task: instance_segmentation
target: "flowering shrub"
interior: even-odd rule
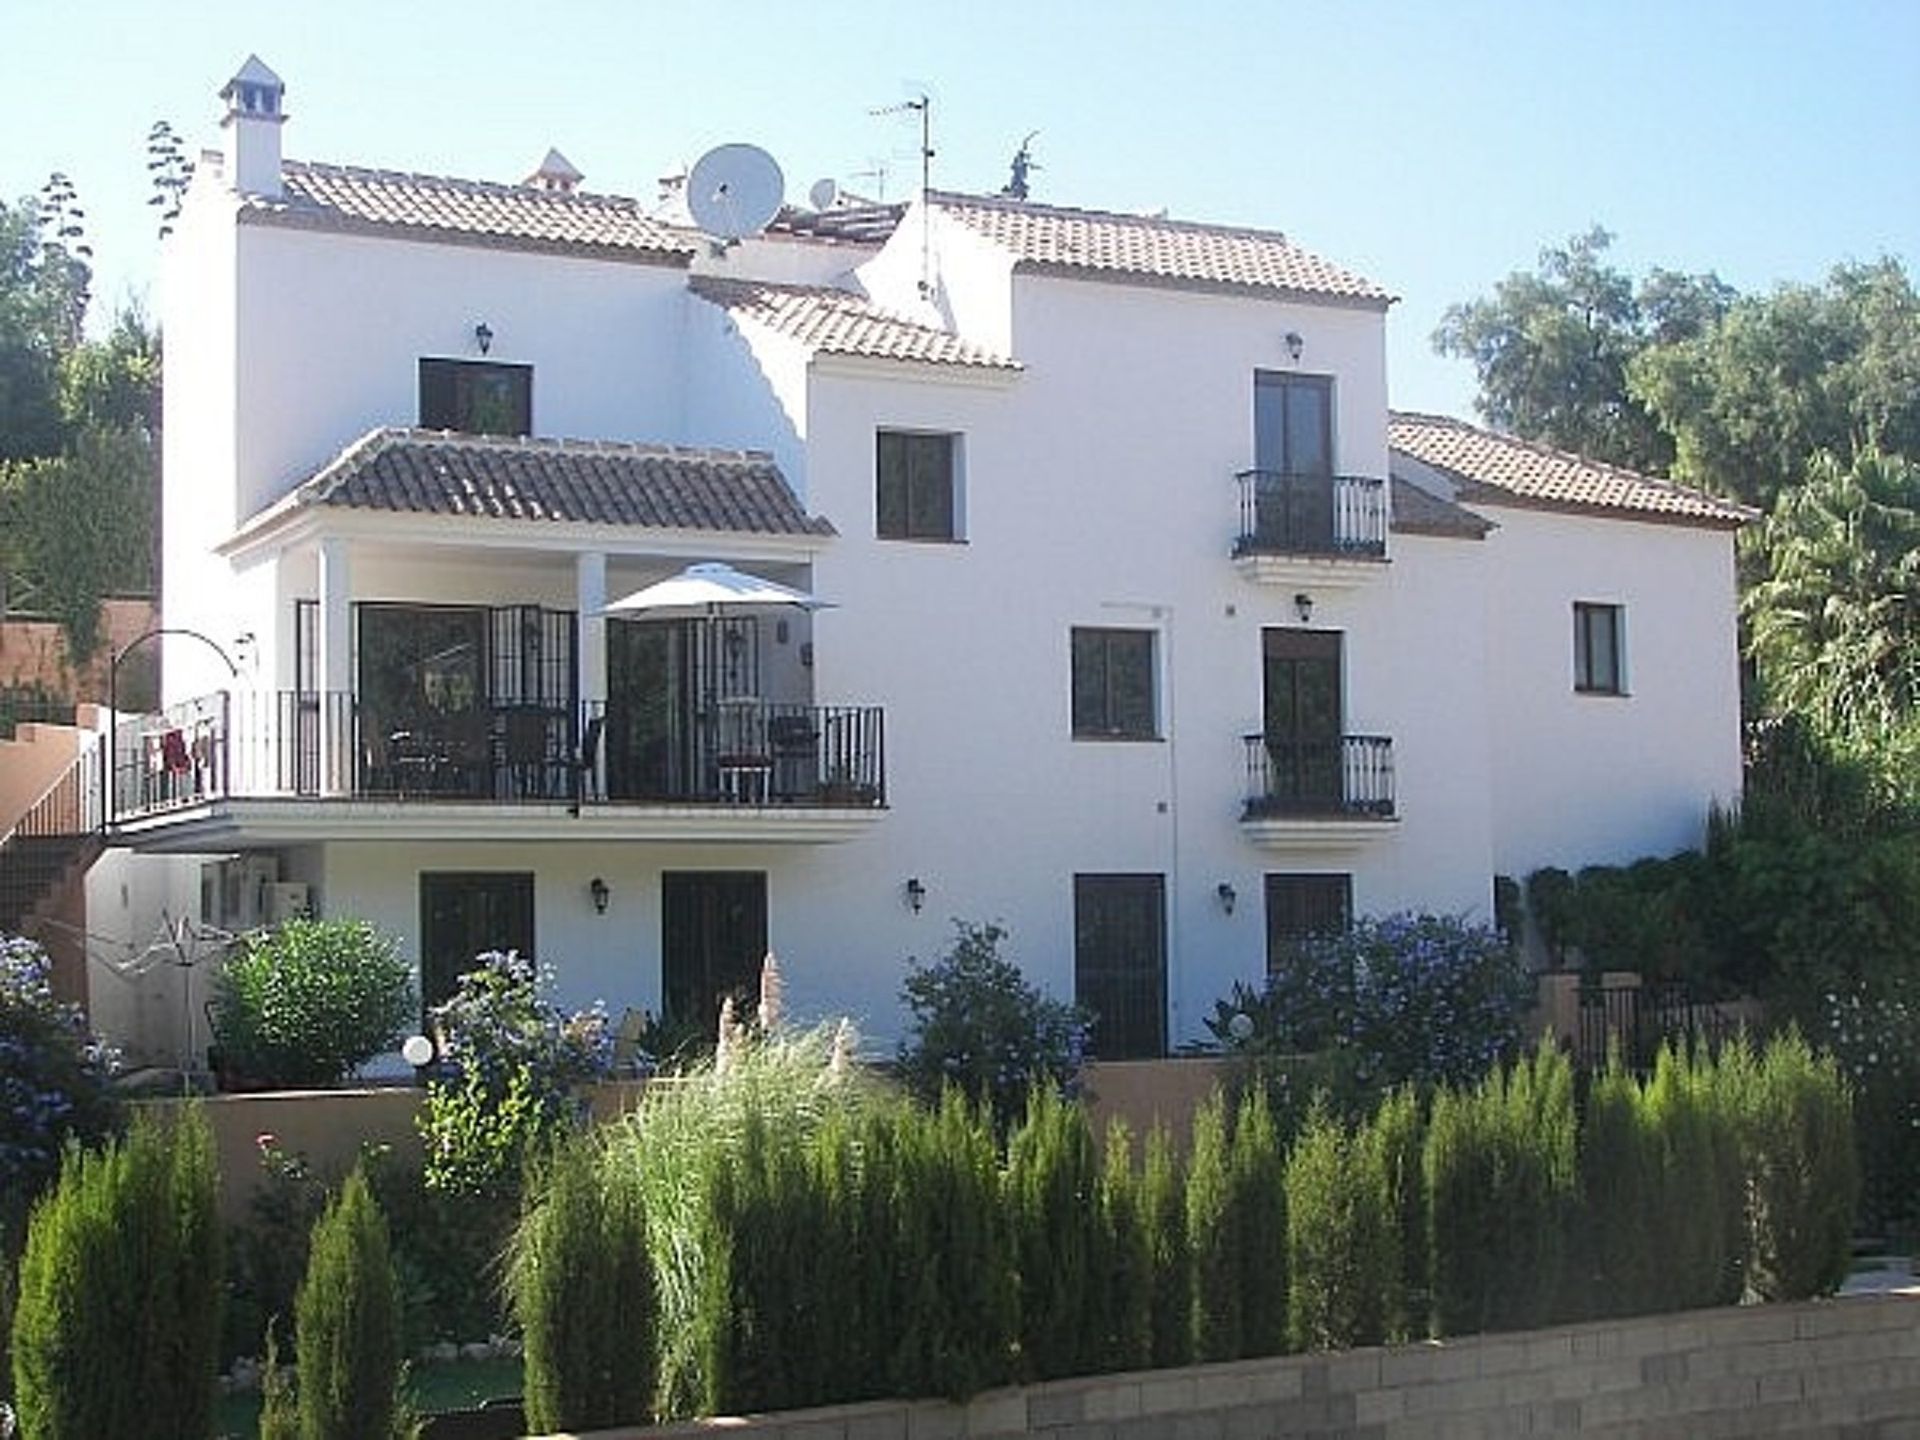
[[[1515,953],[1491,930],[1455,917],[1401,913],[1360,919],[1347,931],[1296,940],[1279,956],[1263,992],[1238,984],[1207,1022],[1215,1037],[1231,1050],[1256,1057],[1322,1051],[1351,1051],[1356,1079],[1369,1088],[1403,1083],[1470,1082],[1519,1050],[1519,1019],[1530,998],[1530,984]]]
[[[0,1237],[23,1219],[27,1205],[58,1173],[62,1146],[69,1139],[98,1140],[114,1126],[118,1111],[108,1088],[118,1055],[91,1035],[79,1007],[56,1002],[49,981],[50,961],[38,943],[21,937],[0,937]]]
[[[1044,995],[1026,980],[1017,966],[998,953],[1007,932],[996,923],[975,924],[956,919],[954,944],[931,965],[912,960],[901,994],[910,1016],[908,1035],[899,1048],[898,1063],[907,1086],[925,1100],[936,1100],[944,1086],[955,1085],[977,1102],[988,1104],[1003,1128],[1024,1114],[1029,1087],[1036,1081],[1049,1083],[1068,1096],[1074,1093],[1085,1050],[1089,1019],[1079,1008]]]
[[[352,919],[294,919],[270,931],[247,936],[242,951],[227,962],[215,982],[212,1013],[213,1033],[222,1068],[259,1083],[290,1086],[325,1085],[336,1081],[393,1044],[415,1014],[411,964],[398,955],[392,942],[364,921]]]
[[[613,1037],[602,1006],[568,1014],[541,995],[552,974],[541,972],[531,960],[511,951],[483,953],[461,980],[454,996],[430,1012],[441,1039],[441,1054],[454,1076],[431,1082],[419,1124],[426,1148],[425,1181],[430,1188],[503,1198],[517,1197],[521,1164],[541,1140],[570,1123],[576,1112],[572,1087],[611,1072]]]
[[[1871,1228],[1912,1230],[1920,1215],[1920,1067],[1920,995],[1911,976],[1898,972],[1858,977],[1824,993],[1810,1027],[1851,1086],[1863,1184],[1862,1221]]]

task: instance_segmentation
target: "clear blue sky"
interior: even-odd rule
[[[154,118],[168,118],[194,149],[218,143],[216,91],[252,50],[286,79],[289,156],[516,181],[555,144],[602,190],[651,197],[655,178],[721,141],[753,140],[777,155],[795,201],[822,175],[871,188],[853,176],[884,161],[891,198],[917,182],[910,123],[869,113],[926,89],[934,99],[937,186],[997,190],[1022,135],[1036,129],[1036,199],[1270,227],[1380,281],[1401,297],[1388,326],[1395,403],[1467,414],[1473,381],[1466,365],[1433,357],[1428,338],[1444,308],[1533,263],[1539,249],[1597,221],[1618,232],[1621,263],[1713,270],[1742,290],[1820,278],[1836,260],[1920,256],[1920,4],[1913,0],[1595,0],[1325,0],[1321,3],[950,0],[942,4],[735,0],[517,0],[252,0],[0,0],[6,71],[0,92],[0,196],[33,192],[55,168],[74,178],[90,215],[101,313],[133,294],[153,303],[157,247],[146,199],[144,136]]]

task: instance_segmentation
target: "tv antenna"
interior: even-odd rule
[[[914,98],[870,111],[875,117],[917,113],[920,121],[922,268],[919,290],[924,299],[932,295],[931,264],[930,217],[928,213],[928,197],[931,187],[931,162],[935,154],[931,141],[931,98],[924,91]]]
[[[715,147],[699,157],[686,178],[687,207],[696,225],[716,242],[716,250],[722,253],[745,237],[762,232],[778,212],[784,197],[784,178],[776,161],[766,151],[749,144],[733,143]]]

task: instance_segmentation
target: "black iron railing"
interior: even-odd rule
[[[1241,520],[1235,555],[1299,555],[1380,559],[1385,557],[1388,522],[1386,484],[1378,478],[1298,474],[1256,469],[1238,472]]]
[[[116,819],[159,814],[230,796],[593,804],[800,804],[836,807],[873,807],[885,804],[884,718],[879,708],[728,701],[692,708],[600,701],[581,706],[495,705],[454,713],[401,716],[376,712],[349,693],[223,692],[148,716],[124,718],[118,726],[112,789]]]
[[[1352,735],[1307,739],[1256,734],[1245,737],[1248,790],[1243,818],[1256,819],[1302,816],[1392,818],[1395,814],[1395,781],[1391,738],[1378,736]]]

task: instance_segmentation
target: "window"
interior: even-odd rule
[[[876,456],[876,520],[878,537],[886,539],[952,541],[960,538],[956,465],[957,437],[952,434],[879,431]]]
[[[1625,695],[1623,652],[1623,606],[1576,601],[1573,607],[1574,621],[1574,684],[1577,692]]]
[[[423,428],[492,435],[527,435],[531,433],[531,366],[425,358],[419,361],[420,424]]]
[[[1165,1053],[1165,970],[1164,877],[1158,874],[1075,875],[1075,997],[1093,1016],[1089,1052],[1101,1059],[1155,1058]]]
[[[1351,876],[1343,873],[1325,874],[1295,874],[1271,873],[1265,877],[1268,974],[1272,975],[1285,961],[1292,943],[1308,936],[1338,932],[1351,925]]]
[[[1154,665],[1154,631],[1076,627],[1072,632],[1072,732],[1075,738],[1143,740],[1157,738]]]

